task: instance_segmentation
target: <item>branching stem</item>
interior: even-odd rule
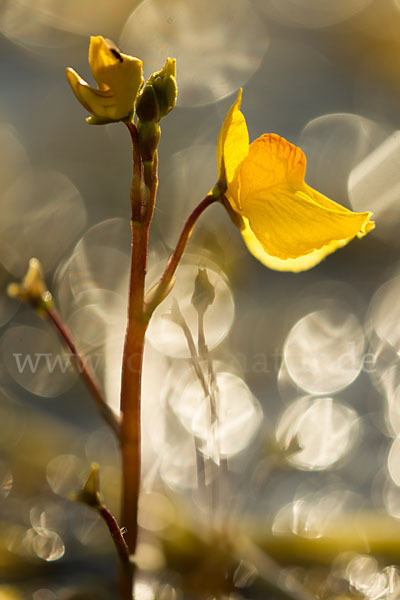
[[[126,531],[125,537],[129,552],[132,556],[136,549],[138,530],[137,520],[140,485],[141,455],[141,395],[143,360],[146,330],[152,313],[165,296],[184,251],[196,221],[206,208],[219,199],[218,190],[207,195],[191,214],[185,224],[177,245],[168,262],[166,269],[150,302],[145,305],[145,278],[147,263],[149,230],[154,210],[158,182],[157,173],[157,152],[150,161],[142,161],[137,130],[134,122],[127,125],[131,136],[133,156],[133,174],[130,193],[132,212],[131,222],[132,238],[132,246],[127,327],[123,355],[121,386],[121,415],[122,491],[121,524]]]

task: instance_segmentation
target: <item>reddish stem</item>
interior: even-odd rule
[[[140,486],[141,454],[141,391],[143,356],[146,330],[148,321],[144,313],[145,274],[147,262],[149,229],[153,213],[157,187],[157,156],[154,156],[152,176],[150,187],[142,185],[143,174],[136,126],[132,122],[128,126],[131,135],[133,155],[133,175],[131,189],[132,219],[131,217],[132,245],[128,313],[128,319],[123,356],[121,387],[121,410],[122,414],[121,437],[122,469],[122,491],[121,524],[126,530],[126,540],[130,553],[134,554],[136,548],[138,527],[137,522],[138,503]]]
[[[84,357],[80,353],[73,339],[71,332],[63,321],[60,315],[56,309],[54,307],[47,309],[46,314],[55,327],[59,334],[70,350],[75,361],[78,370],[84,380],[96,403],[98,409],[100,413],[112,429],[119,439],[120,433],[120,425],[117,418],[108,405],[100,385],[95,374],[91,369]]]
[[[128,547],[121,530],[115,518],[109,510],[103,503],[97,508],[109,531],[118,554],[120,566],[120,592],[121,600],[132,600],[133,576],[133,565],[130,560]]]
[[[131,554],[135,552],[137,537],[137,515],[140,480],[140,463],[141,459],[140,444],[140,421],[141,381],[144,346],[147,321],[143,315],[145,273],[147,258],[148,228],[136,222],[132,222],[132,255],[127,329],[123,356],[121,394],[122,428],[121,442],[123,479],[122,484],[122,511],[121,524],[127,529],[126,540]]]
[[[203,212],[212,204],[219,200],[219,197],[212,193],[208,193],[192,212],[187,219],[182,230],[176,246],[168,261],[165,271],[159,281],[156,292],[149,303],[146,307],[146,313],[149,319],[154,310],[165,296],[177,268],[181,260],[191,235],[196,222]]]
[[[131,193],[132,217],[131,221],[132,237],[132,248],[128,313],[128,319],[123,356],[121,387],[121,410],[122,414],[121,437],[122,467],[122,493],[121,524],[126,530],[126,540],[130,553],[134,554],[136,547],[138,530],[137,519],[139,492],[140,488],[141,444],[140,434],[141,426],[141,395],[143,356],[146,330],[152,312],[159,302],[169,285],[183,254],[196,221],[207,207],[219,199],[216,194],[208,194],[190,215],[185,224],[175,249],[169,260],[165,271],[159,283],[159,288],[149,305],[145,306],[144,300],[146,267],[147,263],[149,229],[154,209],[157,186],[157,153],[152,162],[146,162],[144,175],[136,126],[131,123],[127,125],[131,135],[133,154],[133,173]]]

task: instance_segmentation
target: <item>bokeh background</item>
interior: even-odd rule
[[[283,565],[280,580],[296,580],[322,598],[344,593],[369,598],[394,598],[399,594],[400,532],[400,274],[398,265],[400,241],[400,2],[396,0],[116,0],[1,0],[0,7],[0,279],[3,289],[0,299],[0,598],[60,599],[78,589],[95,590],[96,597],[111,597],[115,574],[114,551],[100,520],[86,507],[67,501],[68,494],[82,485],[92,460],[100,463],[103,492],[108,505],[117,513],[119,497],[119,452],[51,327],[28,308],[5,296],[8,282],[21,279],[31,255],[39,258],[61,313],[101,380],[111,405],[118,412],[119,372],[125,317],[130,244],[129,229],[130,141],[123,125],[88,126],[63,73],[69,65],[91,82],[87,54],[90,34],[112,38],[124,52],[143,58],[146,77],[162,67],[167,56],[177,57],[178,105],[162,124],[159,197],[151,233],[148,282],[155,283],[189,212],[216,182],[215,145],[221,123],[240,86],[244,89],[242,107],[252,139],[272,131],[303,147],[308,160],[307,182],[336,201],[357,211],[374,210],[376,229],[304,274],[276,273],[265,268],[249,255],[238,232],[220,206],[210,207],[198,224],[172,295],[157,311],[148,333],[144,383],[142,536],[138,554],[143,578],[137,582],[138,598],[153,599],[157,571],[164,599],[182,597],[185,577],[168,568],[163,546],[177,522],[189,529],[210,521],[239,523],[254,540]],[[199,265],[206,269],[217,296],[205,316],[206,339],[216,375],[218,424],[211,431],[209,413],[181,328],[167,317],[174,297],[195,339],[198,321],[190,299]],[[218,504],[200,492],[195,448],[205,456],[207,489],[219,489]],[[236,577],[237,594],[251,584],[259,568],[247,560]]]

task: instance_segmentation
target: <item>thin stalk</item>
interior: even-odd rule
[[[196,222],[203,212],[212,204],[220,200],[220,198],[212,193],[207,194],[192,212],[186,221],[182,230],[176,246],[168,261],[166,268],[158,283],[157,290],[146,307],[146,313],[149,319],[154,310],[165,296],[173,278],[176,270],[181,260]]]
[[[119,558],[120,568],[120,594],[121,600],[132,600],[133,574],[133,565],[130,560],[129,548],[126,543],[121,530],[115,518],[109,510],[104,504],[101,504],[97,510],[104,521],[109,531],[117,552]]]
[[[199,492],[199,496],[202,501],[206,501],[206,486],[207,488],[206,479],[206,464],[205,460],[204,455],[201,449],[202,443],[196,436],[194,439],[195,444],[196,464],[197,476],[197,480]]]
[[[210,402],[210,407],[211,425],[213,426],[217,424],[218,419],[215,395],[216,387],[216,378],[212,360],[206,343],[205,336],[204,318],[205,314],[203,310],[198,310],[198,353],[201,359],[207,363],[208,377],[208,394]]]
[[[203,373],[196,347],[191,331],[184,318],[180,310],[178,302],[175,300],[171,312],[171,318],[181,328],[185,338],[190,354],[193,367],[203,390],[205,396],[206,398],[209,392],[206,380]],[[194,436],[196,456],[196,463],[198,483],[199,492],[202,499],[206,500],[206,464],[204,455],[201,449],[202,442],[198,437]]]
[[[208,377],[206,398],[208,398],[210,406],[210,433],[213,439],[214,449],[217,449],[218,455],[218,460],[220,460],[220,456],[219,443],[217,448],[216,430],[218,426],[218,418],[215,394],[217,389],[216,378],[212,360],[206,343],[204,322],[205,310],[198,310],[198,354],[201,359],[207,363]],[[218,507],[219,494],[218,481],[216,477],[212,477],[210,490],[211,494],[211,506],[212,516],[215,521],[216,515]],[[215,472],[215,464],[212,464]]]
[[[136,126],[132,123],[127,126],[131,134],[133,157],[133,174],[130,194],[132,210],[131,224],[132,244],[127,326],[123,356],[121,386],[121,411],[122,415],[121,434],[122,476],[121,522],[126,531],[126,541],[130,554],[135,554],[138,532],[137,519],[140,484],[141,456],[141,392],[143,357],[146,331],[148,322],[144,314],[144,301],[145,277],[147,262],[149,229],[154,207],[157,186],[156,165],[155,161],[151,188],[145,187],[142,182],[143,174]]]
[[[121,409],[122,413],[121,438],[122,466],[122,494],[121,523],[126,529],[126,540],[131,554],[135,553],[137,537],[137,517],[140,482],[141,450],[140,426],[141,422],[141,385],[144,347],[147,322],[143,316],[145,273],[147,260],[148,228],[143,224],[132,222],[132,253],[128,315],[128,321],[123,356],[121,390]]]
[[[189,351],[193,367],[201,385],[204,393],[207,397],[209,393],[209,389],[203,372],[201,366],[199,357],[191,331],[184,318],[180,309],[178,302],[174,300],[171,310],[170,319],[182,329]]]
[[[120,438],[120,425],[116,416],[107,404],[105,397],[96,376],[85,359],[80,353],[74,341],[70,331],[55,308],[51,307],[46,310],[46,314],[58,332],[60,336],[70,350],[74,359],[78,370],[86,384],[90,392],[96,403],[97,408],[102,416],[112,429],[117,437]]]

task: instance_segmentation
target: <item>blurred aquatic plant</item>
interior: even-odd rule
[[[122,502],[120,526],[102,502],[98,487],[98,469],[93,465],[88,479],[77,497],[99,512],[107,524],[121,560],[120,595],[123,600],[132,599],[134,568],[132,557],[136,550],[138,525],[137,519],[141,460],[141,410],[142,376],[145,335],[154,312],[170,293],[174,285],[175,275],[196,222],[206,209],[214,203],[221,203],[240,230],[250,251],[269,268],[294,272],[312,268],[328,254],[345,245],[354,237],[362,237],[374,227],[370,212],[354,213],[331,201],[304,183],[305,157],[300,149],[275,134],[265,134],[249,145],[246,122],[240,110],[241,91],[226,117],[219,135],[217,149],[218,181],[187,218],[177,243],[159,280],[146,292],[149,231],[154,211],[158,182],[158,162],[157,149],[161,133],[160,122],[175,106],[177,96],[175,60],[168,58],[163,69],[154,73],[143,85],[141,60],[120,52],[112,42],[97,36],[90,39],[89,63],[98,88],[91,87],[71,68],[67,68],[67,78],[76,97],[92,115],[86,122],[99,125],[122,121],[130,132],[133,155],[133,174],[130,192],[132,245],[127,326],[122,360],[120,420],[110,409],[99,383],[52,303],[38,261],[33,262],[22,284],[13,284],[9,289],[10,294],[30,303],[52,323],[67,345],[102,414],[119,441],[122,460]],[[244,382],[233,374],[218,369],[211,358],[205,332],[205,316],[216,303],[216,289],[207,270],[199,268],[189,301],[197,316],[197,341],[193,338],[178,301],[173,300],[168,318],[182,330],[200,389],[189,389],[190,394],[201,399],[199,415],[189,424],[182,406],[175,405],[174,411],[191,432],[196,442],[197,470],[199,478],[206,477],[205,457],[217,464],[224,464],[224,456],[237,451],[240,445],[232,449],[224,429],[234,388],[240,387],[241,404],[248,420],[242,436],[246,444],[257,427],[259,410]],[[243,428],[243,423],[233,411],[234,427]],[[205,432],[212,431],[211,439]]]

